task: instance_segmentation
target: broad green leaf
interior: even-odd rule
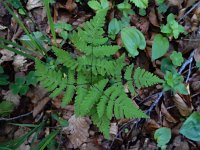
[[[12,102],[8,101],[2,101],[0,104],[0,116],[6,116],[10,114],[12,112],[14,108],[14,104]]]
[[[200,141],[200,112],[193,112],[186,120],[183,124],[180,130],[180,133],[189,139],[195,141]]]
[[[100,10],[102,7],[100,3],[97,1],[93,0],[88,2],[89,7],[95,10]]]
[[[161,34],[157,34],[154,39],[152,49],[152,58],[153,60],[157,59],[161,57],[166,53],[169,48],[169,42],[167,38],[162,36]]]
[[[129,0],[133,3],[138,7],[141,8],[147,8],[148,6],[148,0]]]
[[[108,0],[100,0],[101,5],[103,9],[105,9],[109,7],[109,3]]]
[[[158,147],[161,147],[161,149],[165,149],[166,148],[166,144],[170,141],[171,137],[171,129],[164,127],[157,129],[154,134],[154,139],[157,141]]]
[[[122,42],[127,50],[131,55],[133,57],[137,56],[139,54],[138,49],[138,48],[142,50],[144,50],[146,46],[146,43],[144,35],[137,29],[134,27],[129,27],[122,29],[121,34],[121,36]]]

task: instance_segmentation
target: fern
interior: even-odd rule
[[[73,55],[69,52],[53,46],[52,49],[57,58],[56,63],[59,65],[49,65],[49,63],[44,63],[40,61],[36,61],[36,74],[41,84],[52,94],[49,95],[53,98],[64,92],[62,103],[62,107],[64,107],[74,99],[75,112],[76,116],[90,116],[94,124],[97,125],[106,138],[109,138],[109,132],[111,119],[114,117],[117,119],[124,118],[147,118],[148,116],[141,111],[132,101],[125,92],[123,82],[125,78],[127,82],[129,90],[135,97],[137,88],[152,86],[151,85],[163,82],[163,81],[151,73],[139,68],[135,70],[133,75],[133,65],[127,66],[125,70],[125,56],[124,54],[117,59],[115,59],[111,56],[119,50],[119,46],[113,45],[109,45],[108,38],[104,37],[104,32],[103,28],[105,21],[107,10],[99,10],[94,18],[84,24],[82,28],[78,28],[75,32],[74,30],[70,38],[71,42],[78,52],[78,55]]]
[[[136,87],[139,88],[148,87],[154,85],[154,84],[163,83],[163,80],[159,78],[153,74],[149,72],[144,70],[145,69],[137,68],[135,71],[134,75],[134,79]]]

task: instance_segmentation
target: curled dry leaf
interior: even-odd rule
[[[28,0],[27,6],[26,6],[28,10],[29,10],[39,7],[43,6],[42,1],[43,0]]]
[[[149,20],[151,24],[157,27],[159,27],[159,23],[157,18],[156,13],[154,8],[152,8],[149,14]]]
[[[0,64],[6,61],[12,61],[13,59],[13,55],[14,57],[15,53],[7,50],[2,49],[4,50],[0,50],[0,54],[2,55],[0,59]]]
[[[36,86],[30,90],[29,91],[27,94],[27,98],[28,96],[30,98],[32,103],[36,104],[37,103],[43,98],[45,98],[43,97],[47,94],[47,90],[45,89],[40,86]]]
[[[162,102],[161,107],[161,111],[166,118],[166,120],[173,123],[177,123],[177,122],[174,117],[170,114],[164,104]]]
[[[14,58],[13,64],[15,72],[16,71],[18,71],[22,69],[25,65],[25,64],[27,61],[24,56],[18,55],[17,54]]]
[[[182,116],[188,116],[190,113],[191,115],[191,113],[193,109],[192,105],[189,107],[185,102],[180,95],[176,94],[173,99],[173,100],[175,103],[175,104],[179,111]]]
[[[2,93],[4,95],[3,99],[9,101],[13,102],[14,103],[16,107],[20,104],[20,98],[22,98],[18,95],[15,95],[11,92],[13,91],[8,90],[10,91],[5,92],[4,90]]]
[[[69,126],[63,129],[63,130],[67,135],[67,136],[72,144],[74,148],[78,148],[79,147],[84,143],[86,142],[89,136],[89,132],[88,131],[91,123],[88,118],[82,117],[80,117],[76,118],[74,114],[68,121],[69,122]]]
[[[35,108],[34,106],[33,113],[33,117],[37,117],[35,116],[40,113],[42,109],[43,109],[50,99],[49,97],[46,97],[40,101],[39,102],[36,106]]]
[[[117,135],[118,131],[118,127],[117,123],[111,123],[110,129],[110,133],[111,137],[115,137]]]
[[[75,0],[67,0],[66,5],[67,6],[65,6],[68,11],[71,12],[77,7],[77,3],[76,5]]]

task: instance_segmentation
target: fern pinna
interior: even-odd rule
[[[36,73],[41,84],[52,94],[49,95],[53,98],[64,92],[62,103],[62,107],[64,107],[74,99],[75,113],[78,116],[90,116],[94,124],[97,125],[106,138],[109,138],[109,128],[111,120],[114,116],[116,119],[125,118],[144,118],[148,117],[141,110],[136,107],[132,101],[124,91],[124,86],[122,81],[126,80],[130,91],[135,96],[136,92],[135,88],[147,87],[162,82],[162,80],[150,73],[140,68],[136,69],[134,75],[132,75],[133,71],[133,66],[126,66],[124,59],[125,59],[125,54],[121,55],[118,59],[114,59],[113,55],[119,50],[119,46],[115,45],[110,45],[107,38],[103,36],[104,32],[103,28],[107,11],[108,10],[99,10],[94,18],[84,24],[82,28],[79,28],[73,32],[70,38],[77,52],[76,56],[66,51],[56,47],[52,47],[53,52],[57,57],[56,61],[58,65],[52,65],[40,61],[36,61]],[[136,87],[132,85],[135,83]]]

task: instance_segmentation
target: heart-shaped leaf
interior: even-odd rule
[[[154,39],[152,49],[152,58],[153,60],[157,59],[161,57],[166,53],[169,48],[169,42],[167,38],[162,36],[161,34],[157,34]]]

